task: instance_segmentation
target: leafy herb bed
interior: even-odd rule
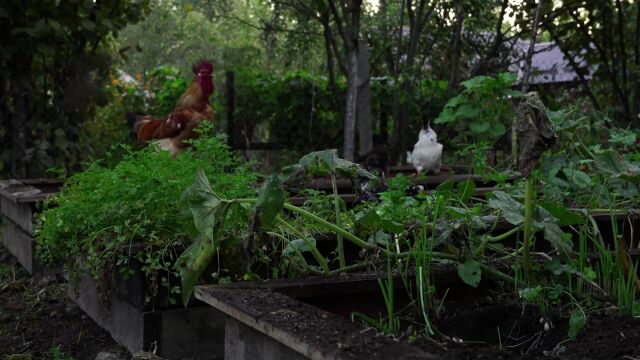
[[[481,292],[458,283],[448,282],[446,276],[437,275],[435,283],[442,287],[459,288],[458,293],[466,296],[447,297],[441,319],[435,324],[445,340],[441,346],[422,338],[414,339],[400,332],[397,341],[392,338],[378,335],[374,329],[361,326],[345,318],[353,311],[370,310],[369,315],[376,316],[376,311],[385,311],[374,306],[383,303],[377,284],[377,275],[371,274],[247,283],[224,286],[201,286],[196,288],[195,296],[228,315],[225,334],[228,354],[235,354],[234,359],[248,359],[255,348],[263,348],[271,352],[261,354],[266,358],[362,359],[406,358],[411,359],[521,359],[524,353],[529,358],[561,358],[566,359],[635,357],[640,353],[637,343],[640,339],[640,320],[603,313],[593,314],[585,330],[572,342],[565,342],[569,321],[556,318],[552,313],[547,319],[552,324],[546,332],[537,308],[517,303],[497,292]],[[421,316],[405,314],[405,326]]]
[[[57,192],[62,185],[60,181],[43,179],[15,180],[0,180],[0,194],[1,210],[3,218],[2,227],[4,246],[8,248],[10,252],[31,275],[45,270],[35,257],[34,217],[40,210],[43,201]]]
[[[147,311],[154,309],[166,309],[179,308],[183,307],[181,296],[170,290],[175,289],[180,282],[173,272],[166,273],[162,284],[158,284],[147,277],[143,270],[144,263],[134,257],[130,257],[125,264],[118,265],[114,263],[113,280],[113,284],[108,284],[113,287],[113,292],[118,296],[125,300],[138,309]],[[124,248],[122,252],[125,256],[129,253],[144,250],[144,244],[135,244],[130,247]]]

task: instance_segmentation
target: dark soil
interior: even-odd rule
[[[328,356],[370,360],[379,359],[605,359],[640,359],[640,318],[618,316],[614,310],[588,313],[587,325],[574,341],[568,338],[569,323],[566,317],[552,316],[543,319],[537,308],[520,304],[509,298],[482,298],[478,301],[448,302],[435,325],[437,332],[430,340],[416,333],[420,319],[403,316],[403,329],[397,339],[383,335],[376,330],[350,321],[345,310],[348,303],[352,310],[363,310],[363,304],[374,304],[381,293],[370,293],[368,298],[358,293],[369,289],[363,282],[371,279],[371,275],[349,275],[341,277],[245,283],[222,287],[207,287],[199,290],[205,299],[212,297],[270,326],[287,332],[320,350]],[[324,299],[333,299],[325,304],[318,304],[318,292],[310,298],[304,288],[322,289]],[[368,314],[378,320],[383,311],[375,310]],[[292,299],[301,295],[302,301]],[[412,330],[407,327],[412,324]]]
[[[0,360],[14,359],[93,360],[100,351],[108,351],[119,355],[124,358],[128,352],[113,340],[107,332],[102,329],[67,297],[67,283],[53,276],[31,278],[8,253],[4,247],[0,246]]]
[[[567,318],[543,318],[537,309],[532,306],[504,305],[500,304],[453,310],[436,323],[438,330],[448,337],[447,348],[454,350],[452,354],[444,354],[444,359],[522,359],[636,359],[640,357],[640,319],[602,312],[589,314],[586,327],[573,342],[568,337],[569,326]],[[424,348],[432,348],[432,343],[420,339],[417,343]],[[545,331],[545,323],[549,324]]]

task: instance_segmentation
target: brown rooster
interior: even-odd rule
[[[208,102],[208,98],[215,91],[212,79],[213,65],[209,62],[204,61],[193,65],[192,70],[195,76],[191,84],[178,101],[174,110],[167,117],[158,119],[148,115],[144,115],[137,118],[133,127],[139,142],[143,143],[152,140],[162,149],[168,151],[174,157],[188,146],[182,140],[196,138],[194,130],[203,120],[213,121],[213,111]]]

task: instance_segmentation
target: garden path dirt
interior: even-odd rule
[[[22,269],[4,247],[0,246],[0,360],[16,359],[29,360],[93,360],[100,351],[108,351],[125,358],[126,350],[115,342],[106,331],[101,328],[67,297],[67,284],[61,278],[49,277],[32,277]]]

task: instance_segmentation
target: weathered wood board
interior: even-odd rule
[[[25,269],[31,274],[46,272],[55,272],[55,269],[45,269],[37,260],[35,254],[35,245],[36,241],[33,233],[35,222],[34,216],[37,212],[38,205],[57,192],[63,184],[57,180],[43,180],[39,179],[23,180],[0,180],[0,211],[2,215],[2,239],[3,244]]]
[[[110,295],[109,304],[104,304],[100,301],[96,284],[88,274],[82,274],[77,282],[70,281],[69,295],[72,300],[99,325],[110,333],[113,339],[133,353],[150,350],[155,347],[157,355],[167,359],[223,359],[224,353],[224,314],[209,306],[198,306],[174,309],[157,309],[150,311],[145,311],[134,306],[129,302],[116,295]]]
[[[29,274],[35,274],[42,271],[42,267],[35,256],[35,246],[36,242],[35,239],[16,224],[10,220],[5,219],[2,224],[2,240],[3,244]]]
[[[418,348],[399,343],[389,338],[376,336],[374,332],[364,333],[359,326],[344,318],[278,292],[279,281],[271,282],[273,287],[259,285],[255,288],[248,284],[229,287],[223,286],[198,286],[195,290],[196,297],[228,315],[225,328],[225,359],[237,360],[308,359],[324,360],[351,359],[367,359],[372,360],[397,358],[400,353],[403,359],[436,359],[431,355]],[[310,281],[303,286],[314,286]]]

